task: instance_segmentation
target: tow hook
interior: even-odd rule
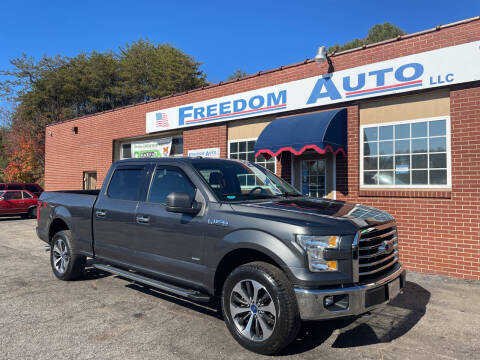
[[[45,251],[48,252],[51,250],[51,246],[49,245],[45,245],[44,248]]]

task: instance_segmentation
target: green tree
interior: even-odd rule
[[[370,28],[368,32],[367,37],[363,39],[356,38],[342,45],[338,44],[329,47],[328,52],[338,52],[355,48],[363,46],[365,44],[370,44],[394,38],[400,35],[404,35],[406,33],[396,25],[386,22],[383,24],[377,24]]]
[[[205,74],[199,70],[200,63],[195,62],[193,58],[168,44],[155,45],[149,41],[141,40],[141,39],[120,49],[119,60],[121,81],[117,84],[117,93],[128,103],[141,102],[175,93],[191,90],[202,86],[207,85]]]
[[[206,76],[199,68],[200,64],[191,57],[168,44],[156,45],[147,40],[140,39],[119,49],[118,54],[112,51],[101,53],[94,51],[90,53],[81,53],[74,57],[66,57],[59,55],[52,57],[44,56],[38,61],[24,54],[18,58],[11,60],[12,69],[0,71],[0,98],[13,104],[13,111],[8,114],[8,120],[2,133],[0,148],[0,170],[10,178],[35,181],[43,177],[44,151],[44,131],[47,124],[114,108],[193,89],[206,85]],[[8,164],[2,164],[2,159],[6,160]]]
[[[239,78],[241,78],[247,76],[247,74],[244,70],[238,69],[236,69],[232,74],[227,77],[227,80],[233,80]]]

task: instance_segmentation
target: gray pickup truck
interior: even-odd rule
[[[61,281],[81,278],[86,265],[86,258],[92,258],[94,267],[195,301],[216,303],[214,299],[220,299],[223,318],[233,337],[245,348],[261,354],[273,354],[286,346],[296,337],[302,320],[318,320],[360,315],[394,298],[405,285],[405,272],[398,260],[398,245],[396,223],[389,214],[370,207],[304,196],[283,180],[258,165],[237,160],[193,158],[126,159],[114,163],[106,176],[101,191],[66,191],[44,192],[39,199],[37,235],[49,245],[52,271]]]

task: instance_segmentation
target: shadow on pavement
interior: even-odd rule
[[[389,342],[402,336],[415,326],[424,315],[426,311],[426,307],[430,299],[430,292],[417,284],[407,281],[404,292],[386,306],[372,312],[371,316],[367,318],[362,317],[304,323],[297,339],[281,353],[276,355],[284,356],[296,354],[308,351],[322,344],[335,332],[340,332],[331,346],[335,348],[349,348]]]
[[[431,296],[430,292],[415,283],[407,281],[403,293],[396,298],[387,305],[373,311],[369,317],[354,317],[339,319],[314,322],[304,322],[296,340],[284,350],[275,356],[285,356],[299,354],[313,349],[321,345],[335,333],[339,333],[331,346],[335,348],[351,348],[389,342],[402,336],[415,326],[424,315]],[[145,285],[136,283],[118,276],[127,282],[127,287],[155,297],[159,298],[212,317],[222,321],[222,316],[218,300],[208,304],[197,303]],[[86,280],[109,276],[110,274],[92,268],[86,275]]]
[[[149,295],[154,296],[160,299],[165,300],[170,302],[198,312],[207,315],[211,316],[215,318],[223,321],[221,312],[216,302],[208,303],[204,304],[191,301],[156,289],[149,286],[132,282],[127,285],[128,287]],[[124,279],[127,281],[131,281],[132,280]]]
[[[185,298],[175,296],[175,295],[160,290],[150,286],[138,283],[118,275],[113,275],[109,273],[92,267],[93,260],[89,259],[87,262],[87,267],[84,275],[81,280],[93,280],[110,276],[115,276],[125,281],[128,288],[156,297],[193,310],[203,314],[211,316],[218,319],[223,320],[218,303],[214,300],[213,302],[204,304],[191,301]]]

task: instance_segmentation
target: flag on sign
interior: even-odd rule
[[[156,113],[156,127],[167,127],[169,126],[167,114],[166,113],[158,112],[160,113]]]

